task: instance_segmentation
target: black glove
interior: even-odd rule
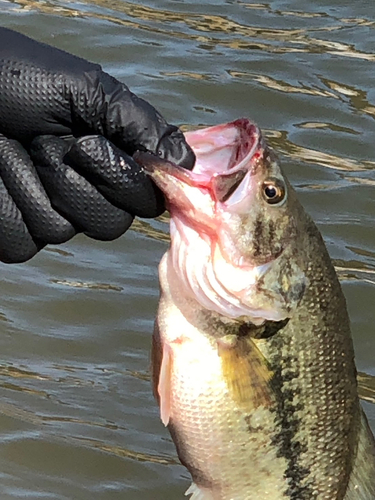
[[[21,262],[30,258],[48,243],[62,243],[80,231],[94,238],[105,240],[114,239],[127,230],[135,216],[155,217],[164,210],[163,196],[132,158],[134,151],[149,151],[187,168],[192,168],[195,158],[182,133],[177,127],[168,124],[150,104],[131,93],[127,87],[103,71],[99,66],[44,44],[39,43],[9,29],[0,28],[0,260],[7,262]]]

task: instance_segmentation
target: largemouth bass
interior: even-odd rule
[[[171,244],[159,267],[161,295],[153,339],[153,376],[155,393],[159,401],[162,421],[169,429],[181,461],[191,473],[193,483],[187,492],[195,500],[375,500],[375,451],[374,440],[358,398],[353,348],[345,299],[329,256],[319,231],[302,207],[273,153],[265,142],[258,127],[245,118],[231,123],[189,133],[185,136],[197,156],[195,168],[190,172],[144,153],[136,157],[165,194],[171,218]]]

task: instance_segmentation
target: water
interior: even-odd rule
[[[256,3],[241,1],[185,0],[153,0],[138,2],[95,0],[91,2],[0,0],[0,23],[101,64],[104,68],[158,107],[168,120],[188,128],[225,122],[243,116],[251,117],[264,129],[272,146],[277,150],[302,201],[322,231],[341,278],[351,315],[358,367],[361,372],[360,389],[371,425],[375,430],[375,379],[374,338],[375,308],[375,164],[373,143],[375,107],[374,73],[375,13],[368,1],[345,2],[334,0],[303,2],[291,0]],[[150,337],[158,296],[157,264],[167,245],[167,224],[162,221],[142,221],[117,242],[97,243],[81,236],[60,247],[50,247],[24,265],[1,265],[2,297],[0,304],[1,339],[0,388],[0,499],[149,500],[182,499],[189,477],[179,464],[169,435],[160,423],[149,382]]]

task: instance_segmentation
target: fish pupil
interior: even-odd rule
[[[277,195],[277,191],[275,187],[273,186],[266,186],[265,189],[265,193],[267,197],[268,198],[272,199],[273,198]]]
[[[272,179],[264,182],[263,187],[263,193],[266,200],[269,204],[278,204],[284,200],[286,192],[284,184],[278,179]]]

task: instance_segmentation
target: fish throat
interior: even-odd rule
[[[259,281],[270,266],[271,262],[258,266],[250,266],[249,264],[233,263],[222,251],[221,241],[217,239],[213,240],[209,234],[203,233],[179,218],[178,214],[174,213],[171,223],[172,242],[170,252],[171,263],[187,295],[194,299],[204,308],[230,318],[246,317],[256,325],[262,324],[265,319],[271,319],[276,321],[282,319],[277,310],[266,310],[256,303]]]

